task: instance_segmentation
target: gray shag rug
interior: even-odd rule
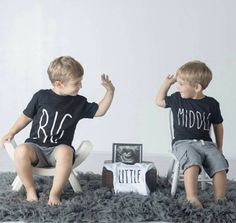
[[[200,192],[200,198],[206,207],[202,210],[191,207],[185,200],[185,195],[183,185],[179,185],[175,199],[170,196],[170,187],[165,178],[157,178],[156,191],[152,192],[149,196],[144,196],[132,193],[122,194],[115,194],[108,189],[102,186],[101,175],[90,173],[79,173],[79,177],[83,192],[76,195],[68,183],[62,193],[62,205],[57,207],[51,207],[47,205],[48,196],[49,190],[52,184],[52,177],[35,177],[36,186],[40,197],[39,202],[31,203],[25,201],[25,192],[23,188],[18,192],[11,191],[11,185],[16,173],[0,173],[0,221],[46,222],[110,222],[138,222],[153,221],[201,223],[227,223],[236,222],[236,182],[229,181],[229,187],[227,195],[228,201],[223,204],[214,204],[212,197],[212,189],[210,186],[205,190]]]

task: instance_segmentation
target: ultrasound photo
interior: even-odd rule
[[[113,150],[112,161],[115,162],[121,162],[126,164],[130,164],[141,163],[142,161],[142,144],[127,144],[117,143],[113,143]]]

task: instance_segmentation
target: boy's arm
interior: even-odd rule
[[[95,115],[95,117],[99,117],[105,115],[105,114],[109,108],[112,102],[114,94],[114,91],[115,89],[112,83],[109,79],[108,75],[103,74],[101,77],[102,83],[106,90],[106,92],[103,98],[99,103],[99,107]]]
[[[166,95],[167,97],[167,93],[169,89],[171,86],[172,85],[176,82],[176,77],[173,75],[168,75],[162,84],[158,91],[155,102],[156,102],[157,105],[161,107],[165,107],[166,105],[165,100]]]
[[[213,127],[215,136],[216,144],[219,150],[222,152],[223,144],[223,135],[224,131],[223,128],[223,124],[221,123],[219,124],[213,124]]]
[[[11,141],[17,133],[27,126],[27,125],[33,120],[26,116],[27,115],[22,114],[16,121],[9,131],[6,135],[2,137],[1,142],[2,145],[5,141]]]

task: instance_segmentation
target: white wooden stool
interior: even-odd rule
[[[75,161],[72,167],[72,169],[71,173],[69,177],[69,181],[75,193],[76,192],[80,192],[82,191],[78,178],[76,177],[76,173],[74,169],[77,167],[87,158],[91,151],[93,146],[91,142],[87,140],[81,142],[80,146],[78,148],[75,152]],[[55,169],[54,167],[46,168],[42,168],[32,167],[32,172],[34,175],[49,176],[54,176],[55,174]],[[5,141],[4,146],[11,159],[14,160],[14,155],[15,149],[17,145],[15,141],[13,140],[10,142],[6,142]],[[20,189],[23,185],[18,175],[17,175],[12,184],[12,190],[17,191],[21,190]]]

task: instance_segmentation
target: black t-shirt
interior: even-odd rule
[[[94,103],[89,103],[85,97],[79,95],[75,96],[61,96],[56,94],[51,90],[40,90],[34,94],[31,100],[23,112],[26,116],[32,119],[32,126],[30,136],[25,142],[30,142],[35,143],[41,146],[49,147],[54,146],[61,144],[65,144],[71,146],[76,126],[79,120],[83,118],[93,118],[95,114],[98,109],[98,104]]]
[[[214,98],[205,96],[204,98],[200,99],[186,99],[182,98],[179,92],[177,92],[165,98],[166,108],[170,107],[173,113],[174,137],[173,143],[178,140],[193,139],[209,141],[213,141],[210,136],[210,132],[211,124],[219,124],[223,122],[223,118],[222,118],[219,104]]]

